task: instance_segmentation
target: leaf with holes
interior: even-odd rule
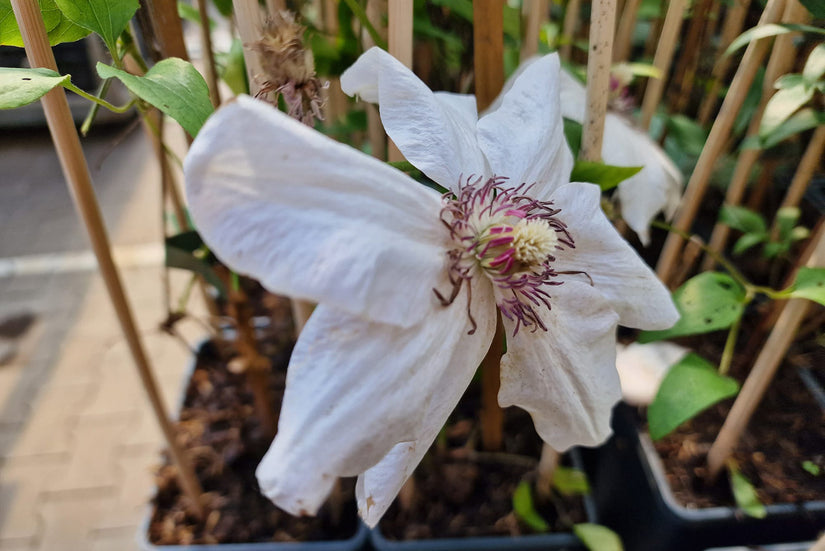
[[[805,298],[816,302],[825,306],[825,268],[815,268],[803,267],[799,269],[795,282],[792,285],[792,291],[789,296],[796,298]]]
[[[536,510],[534,506],[530,485],[525,481],[521,481],[514,492],[512,500],[513,508],[515,515],[536,532],[546,532],[550,530],[550,526],[540,514]]]
[[[0,67],[0,109],[10,109],[22,106],[37,101],[44,95],[54,88],[70,81],[70,75],[61,75],[54,71],[45,68],[27,69]]]
[[[620,537],[615,532],[604,526],[591,523],[580,523],[573,526],[574,534],[581,539],[586,548],[591,551],[623,551],[623,546]]]
[[[704,272],[687,281],[673,293],[673,298],[681,317],[674,326],[667,330],[641,332],[638,339],[641,344],[673,337],[701,334],[730,327],[742,314],[744,309],[743,302],[745,295],[744,289],[729,275],[717,272]]]
[[[696,354],[691,353],[670,368],[662,382],[656,395],[647,412],[651,439],[657,440],[667,435],[683,423],[717,402],[735,395],[740,387],[734,379],[718,374],[714,366]]]
[[[126,27],[139,6],[138,0],[55,0],[56,4],[65,16],[75,24],[96,33],[101,36],[109,49],[114,52],[117,39]]]
[[[213,111],[206,82],[192,64],[178,58],[168,58],[157,63],[143,76],[137,76],[101,63],[97,63],[97,70],[102,79],[115,77],[123,82],[130,91],[143,100],[157,108],[177,121],[193,138]]]

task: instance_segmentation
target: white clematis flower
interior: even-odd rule
[[[660,211],[669,219],[673,216],[680,203],[684,177],[672,161],[650,137],[621,116],[608,112],[606,116],[602,150],[602,158],[605,163],[617,166],[643,166],[642,170],[619,184],[617,192],[621,208],[622,217],[631,229],[635,231],[645,246],[650,242],[649,228],[652,221]],[[561,94],[562,116],[580,123],[584,121],[586,107],[585,86],[566,71],[561,71]]]
[[[394,126],[393,137],[408,157],[438,182],[455,190],[444,198],[395,169],[321,135],[263,103],[244,97],[218,111],[201,130],[185,162],[187,197],[194,220],[209,247],[233,269],[257,278],[271,291],[320,303],[297,342],[290,362],[278,433],[257,471],[260,488],[274,503],[294,514],[315,514],[338,477],[359,475],[356,490],[360,513],[369,525],[375,525],[430,446],[463,393],[491,343],[500,310],[508,335],[508,351],[502,360],[499,404],[520,406],[531,413],[539,435],[555,449],[598,444],[609,435],[610,410],[621,396],[615,365],[616,323],[651,329],[669,328],[678,317],[667,290],[614,230],[600,210],[600,191],[592,184],[567,183],[572,159],[564,140],[558,102],[558,60],[550,56],[525,73],[505,97],[499,110],[477,120],[470,98],[433,93],[388,55],[372,49],[345,75],[347,83],[358,73],[377,74],[374,95],[392,100],[381,116],[408,123]]]

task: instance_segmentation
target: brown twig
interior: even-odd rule
[[[388,5],[388,26],[387,33],[389,53],[410,69],[413,65],[413,0],[391,0]],[[404,157],[392,140],[388,138],[388,161],[393,162],[403,161]]]
[[[525,0],[523,7],[524,33],[520,53],[520,60],[523,61],[537,54],[540,37],[541,24],[546,20],[548,13],[548,0]]]
[[[687,0],[671,0],[665,17],[654,58],[654,65],[659,71],[661,75],[659,79],[648,79],[641,109],[642,113],[640,121],[642,128],[648,129],[654,113],[660,102],[666,81],[668,77],[685,9],[687,4]]]
[[[613,52],[613,62],[619,62],[629,60],[631,54],[633,33],[636,25],[637,14],[642,0],[627,0],[623,8],[620,13]]]
[[[213,106],[217,108],[221,102],[218,80],[211,35],[210,25],[210,21],[207,9],[207,4],[206,0],[196,0],[198,7],[200,19],[200,28],[205,66],[206,80],[209,87],[209,95]]]
[[[560,52],[561,57],[569,61],[571,58],[573,43],[578,25],[581,0],[568,0],[565,12],[563,23],[562,38],[565,42],[561,45]]]

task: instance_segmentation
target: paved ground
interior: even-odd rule
[[[77,220],[47,131],[1,131],[0,136],[0,343],[0,550],[87,551],[137,549],[136,536],[153,486],[152,468],[158,461],[161,438],[102,283],[95,270],[85,233]],[[126,288],[157,375],[168,403],[174,405],[190,354],[180,343],[158,332],[157,323],[165,317],[162,289],[162,257],[158,170],[140,128],[124,136],[122,126],[86,139],[84,146],[106,222],[121,264]],[[199,330],[194,323],[183,328],[194,342]],[[180,289],[187,276],[175,273],[174,284]]]

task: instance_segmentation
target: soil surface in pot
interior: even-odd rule
[[[735,451],[733,457],[743,475],[753,484],[763,504],[825,501],[825,412],[799,378],[795,368],[786,362],[779,370]],[[724,475],[713,486],[706,483],[706,456],[731,407],[731,400],[710,409],[654,444],[664,463],[668,479],[676,499],[690,509],[734,505],[734,500]],[[823,372],[821,364],[816,371]]]
[[[343,483],[346,507],[334,514],[327,504],[315,518],[296,518],[280,510],[260,494],[254,472],[270,441],[264,437],[253,411],[253,397],[246,384],[245,375],[231,372],[227,365],[234,353],[227,343],[210,342],[200,349],[180,415],[179,436],[194,461],[210,512],[203,523],[189,514],[175,477],[175,470],[167,463],[158,472],[154,513],[149,528],[149,542],[158,545],[234,543],[241,542],[341,540],[353,537],[358,526],[355,508],[351,500],[353,482]],[[258,295],[257,299],[268,303],[265,308],[271,321],[260,342],[261,352],[271,359],[272,367],[269,383],[273,404],[280,406],[285,385],[286,371],[293,343],[289,301],[275,297]]]
[[[387,539],[400,540],[524,535],[534,533],[517,519],[513,512],[513,493],[521,480],[533,482],[542,444],[534,429],[530,415],[518,408],[506,408],[503,450],[499,453],[477,452],[479,434],[476,418],[480,403],[477,386],[471,385],[442,433],[414,473],[414,483],[404,488],[380,523],[381,532]],[[550,499],[543,502],[533,491],[536,509],[551,526],[552,532],[570,532],[574,523],[588,522],[581,496],[563,496],[555,491]]]

